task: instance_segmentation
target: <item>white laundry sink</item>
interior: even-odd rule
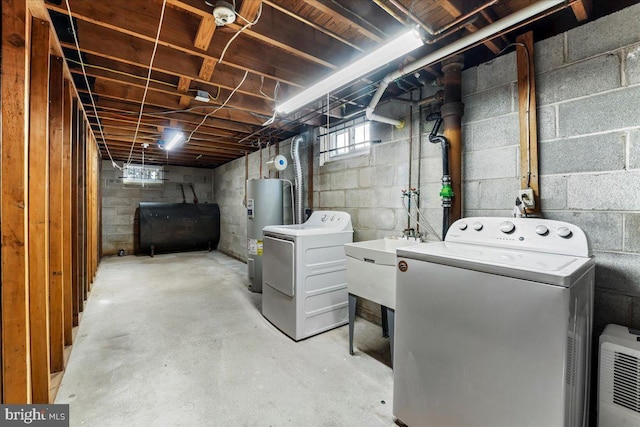
[[[420,241],[403,239],[384,238],[382,239],[345,244],[345,250],[347,257],[346,272],[348,292],[389,308],[395,310],[396,272],[395,268],[396,264],[396,248],[401,247],[419,245]]]

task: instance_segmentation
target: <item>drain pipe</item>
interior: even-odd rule
[[[292,141],[290,154],[293,162],[295,178],[294,177],[296,198],[295,205],[297,213],[293,219],[294,224],[301,224],[302,222],[304,209],[302,199],[303,194],[302,181],[302,174],[299,151],[299,144],[304,141],[302,136],[295,136]],[[293,199],[291,203],[294,203]]]
[[[477,31],[455,41],[385,76],[380,83],[378,89],[372,98],[366,110],[366,116],[368,120],[390,124],[400,128],[404,127],[404,121],[381,116],[374,113],[376,107],[390,83],[403,76],[437,62],[453,54],[467,50],[496,37],[506,30],[557,6],[567,2],[563,0],[546,0],[536,2]]]
[[[448,139],[444,136],[438,135],[439,128],[442,124],[443,120],[440,112],[430,114],[426,117],[426,121],[435,121],[434,126],[428,137],[429,141],[434,144],[440,144],[442,152],[442,185],[440,193],[443,208],[442,225],[442,239],[446,236],[450,223],[450,210],[455,193],[452,188],[452,180],[450,175],[449,158],[449,149],[450,145]]]
[[[451,190],[453,196],[451,199],[449,216],[446,225],[447,230],[449,224],[462,217],[462,172],[461,168],[462,150],[461,119],[464,113],[464,105],[461,101],[461,71],[464,65],[464,55],[456,55],[444,61],[442,66],[444,89],[444,103],[440,109],[444,125],[444,136],[448,143],[449,149],[449,170]],[[446,229],[442,232],[446,233]]]

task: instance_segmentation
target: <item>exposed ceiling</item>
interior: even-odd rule
[[[271,125],[263,126],[274,114],[275,100],[283,101],[379,45],[406,27],[418,25],[427,40],[440,39],[395,62],[384,66],[331,96],[328,116],[333,124],[364,109],[382,77],[403,63],[449,43],[535,2],[531,0],[246,0],[228,0],[239,16],[233,24],[217,27],[212,13],[216,0],[148,0],[46,0],[48,8],[70,70],[105,159],[111,155],[116,162],[140,162],[143,154],[147,163],[214,167],[254,151],[260,145],[275,143],[301,132],[306,126],[327,123],[326,101],[314,104],[287,117],[276,116]],[[563,9],[539,21],[488,41],[466,53],[466,66],[472,66],[492,58],[523,32],[533,29],[537,41],[640,1],[575,0],[566,2]],[[384,97],[394,97],[418,88],[439,76],[439,65],[435,64],[390,86]],[[158,147],[157,141],[170,139],[173,130],[182,130],[186,136],[194,132],[188,142],[167,152]],[[208,92],[211,98],[209,103],[195,100],[198,90]],[[76,31],[78,47],[74,39],[72,27]]]

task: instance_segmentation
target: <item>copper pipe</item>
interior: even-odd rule
[[[392,4],[398,9],[406,15],[428,33],[431,35],[434,35],[434,32],[423,22],[418,18],[403,5],[399,1],[395,0],[389,0],[391,4]]]

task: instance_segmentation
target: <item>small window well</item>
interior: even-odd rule
[[[343,157],[348,157],[352,155],[364,154],[369,153],[370,146],[372,142],[379,142],[371,140],[370,131],[370,122],[367,121],[352,122],[345,126],[341,126],[330,130],[325,135],[320,135],[321,145],[321,165],[328,161],[336,160]]]
[[[162,184],[164,180],[164,171],[163,166],[146,165],[136,164],[130,164],[124,168],[123,181],[124,184],[138,184],[142,185],[147,184]]]

